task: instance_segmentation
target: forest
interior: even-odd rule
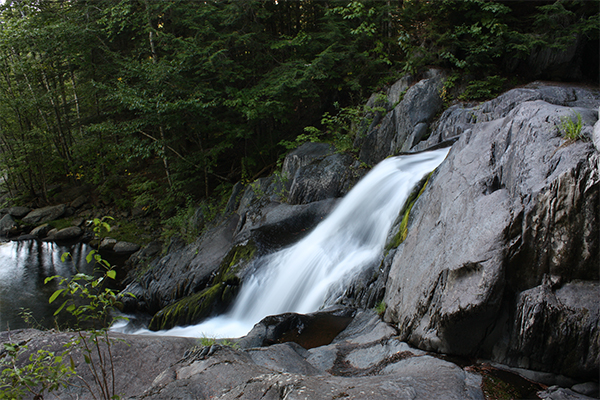
[[[357,106],[408,72],[417,76],[426,67],[440,67],[450,72],[443,94],[446,102],[483,100],[532,79],[553,79],[552,75],[533,76],[527,60],[542,49],[567,49],[577,43],[585,43],[593,59],[583,65],[580,80],[597,83],[599,13],[596,1],[498,1],[480,0],[296,1],[274,0],[206,1],[188,0],[6,0],[0,7],[0,163],[4,184],[12,197],[42,205],[52,202],[52,189],[58,186],[89,185],[103,202],[124,209],[140,207],[167,219],[192,206],[211,205],[222,195],[228,195],[235,182],[247,183],[277,170],[284,153],[304,139],[346,143],[339,149],[353,153],[354,120],[369,111]]]

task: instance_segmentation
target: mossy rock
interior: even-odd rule
[[[247,264],[247,262],[253,259],[257,249],[256,246],[252,240],[247,242],[247,243],[233,247],[223,259],[213,281],[213,284],[221,282],[229,282],[233,280],[239,280],[236,274],[241,268]]]
[[[425,189],[433,172],[429,174],[418,183],[410,194],[399,214],[399,215],[403,216],[397,232],[394,237],[386,246],[386,251],[396,248],[406,239],[408,232],[408,223],[411,211],[414,205]]]
[[[158,330],[169,329],[175,326],[183,326],[198,323],[204,319],[226,310],[237,294],[241,280],[236,274],[243,264],[253,258],[257,248],[252,241],[242,245],[235,246],[224,258],[209,287],[199,292],[181,299],[175,303],[168,306],[159,311],[152,319],[149,325],[149,330]]]
[[[175,326],[184,326],[196,323],[219,311],[221,298],[226,286],[225,284],[219,283],[193,295],[184,298],[171,305],[164,308],[157,313],[152,319],[149,325],[149,330],[158,330],[169,329]]]

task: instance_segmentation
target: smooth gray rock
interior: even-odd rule
[[[561,388],[556,386],[552,386],[546,390],[538,392],[537,394],[541,399],[546,400],[590,400],[595,399],[579,393],[578,393],[570,389]]]
[[[140,249],[140,245],[133,243],[122,241],[117,241],[114,245],[112,249],[115,253],[122,254],[132,254],[139,250]]]
[[[598,398],[599,396],[599,387],[598,382],[586,382],[584,383],[576,384],[571,387],[572,390],[580,394],[581,394],[594,398]]]
[[[239,208],[238,212],[242,217],[236,231],[236,242],[252,239],[257,246],[266,251],[272,251],[298,241],[331,212],[337,203],[337,199],[328,199],[309,203],[311,204],[294,205],[272,202],[249,206],[243,209]]]
[[[48,233],[51,228],[49,224],[47,223],[38,226],[31,231],[30,234],[38,238],[42,238],[46,237]]]
[[[208,285],[214,272],[218,270],[221,262],[233,246],[233,236],[239,221],[239,216],[234,214],[221,225],[206,232],[195,242],[150,263],[147,271],[137,280],[128,285],[122,292],[124,294],[123,301],[126,310],[135,310],[149,312],[153,314],[178,300],[202,290]]]
[[[291,181],[299,169],[334,153],[335,149],[331,145],[324,143],[319,143],[307,142],[291,152],[285,157],[282,167],[282,175],[291,180],[288,182],[288,191],[291,185]]]
[[[57,241],[70,240],[75,239],[79,237],[83,234],[83,230],[76,226],[72,226],[58,230],[54,232],[49,232],[48,235],[44,240],[49,241]]]
[[[307,142],[287,155],[283,163],[281,175],[284,187],[287,192],[287,202],[292,205],[308,203],[343,196],[357,180],[359,176],[349,168],[354,161],[349,155],[335,153],[334,147],[328,144]],[[264,187],[262,191],[269,192]],[[242,207],[245,200],[242,200]]]
[[[395,323],[402,339],[419,348],[456,354],[488,356],[507,364],[518,357],[522,368],[540,367],[557,373],[564,372],[565,364],[544,364],[540,355],[507,336],[517,322],[507,317],[516,313],[516,294],[541,284],[545,275],[558,277],[559,286],[574,280],[598,280],[600,259],[598,231],[600,224],[598,213],[599,189],[598,154],[591,144],[582,141],[566,142],[559,129],[561,118],[572,113],[572,109],[540,100],[528,101],[538,95],[528,91],[518,90],[496,102],[507,106],[492,107],[491,102],[481,105],[480,110],[490,110],[464,131],[412,210],[407,238],[396,251],[386,287],[386,320]],[[547,357],[561,358],[569,342],[583,332],[575,330],[565,334],[569,338],[547,350],[557,353]],[[598,372],[598,357],[594,362],[579,365],[590,375]],[[557,326],[548,326],[539,340],[549,340]],[[573,359],[587,360],[581,350],[576,350]],[[503,118],[504,109],[510,109],[513,101],[515,105]],[[518,340],[525,339],[518,333]]]
[[[82,194],[76,198],[70,203],[70,207],[77,209],[86,204],[88,200],[87,196]]]
[[[587,118],[588,125],[593,125],[592,118],[597,119],[597,111],[600,100],[600,92],[572,86],[557,86],[542,82],[533,82],[522,88],[513,89],[489,101],[479,104],[470,103],[453,105],[444,111],[439,119],[432,124],[431,134],[427,140],[413,146],[412,150],[423,150],[453,138],[457,137],[473,128],[475,124],[492,121],[505,117],[516,107],[525,102],[541,100],[551,104],[572,108],[573,112],[582,111],[586,114],[595,113],[595,117],[591,116]]]
[[[369,342],[375,342],[385,340],[397,334],[396,329],[381,320],[381,318],[372,310],[365,310],[358,313],[347,328],[335,338],[334,343],[336,343],[345,341],[356,344],[363,344]]]
[[[113,238],[108,237],[104,237],[100,242],[98,246],[99,250],[112,250],[116,244],[117,240]]]
[[[23,219],[24,223],[33,225],[36,224],[40,224],[61,218],[65,213],[67,208],[65,204],[60,204],[55,206],[49,206],[33,210],[26,215]]]
[[[404,88],[405,92],[401,100],[396,104],[401,95],[394,90],[388,95],[389,103],[394,103],[394,108],[383,117],[377,125],[372,125],[364,138],[357,138],[355,145],[360,147],[359,159],[370,165],[374,165],[390,155],[394,155],[415,145],[422,139],[434,117],[441,110],[443,103],[439,93],[444,81],[444,74],[438,70],[429,70],[424,79],[407,88],[401,80],[398,84],[400,88]]]
[[[322,372],[306,361],[307,350],[292,341],[287,343],[274,345],[267,348],[259,348],[249,349],[247,352],[255,363],[260,366],[266,367],[274,371],[291,373],[305,375],[309,376],[322,374]]]
[[[0,219],[0,236],[5,236],[9,234],[11,230],[12,230],[16,229],[17,225],[13,218],[12,218],[10,214],[6,214],[5,216]]]
[[[17,219],[22,218],[28,214],[31,210],[31,208],[27,207],[19,206],[15,206],[8,209],[8,214]]]

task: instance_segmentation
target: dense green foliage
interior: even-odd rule
[[[294,142],[307,125],[330,132],[325,122],[333,123],[346,117],[338,116],[334,104],[346,110],[406,72],[419,73],[424,66],[437,65],[477,80],[471,87],[470,99],[489,96],[503,87],[505,74],[515,70],[515,60],[526,58],[535,48],[565,48],[577,39],[598,40],[598,9],[590,2],[500,2],[479,0],[401,1],[306,1],[76,0],[12,0],[0,6],[0,164],[7,187],[14,193],[24,193],[50,201],[50,188],[56,184],[92,183],[104,201],[126,208],[136,206],[162,211],[168,216],[217,192],[225,192],[238,180],[249,181],[273,170],[285,147],[279,144]]]

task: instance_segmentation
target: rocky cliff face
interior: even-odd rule
[[[219,310],[223,301],[231,298],[240,282],[252,271],[255,257],[295,241],[331,211],[337,197],[343,196],[364,172],[358,166],[373,163],[401,151],[419,151],[439,144],[456,142],[443,164],[436,171],[408,214],[407,236],[399,246],[391,240],[378,270],[364,272],[348,289],[341,303],[368,308],[383,297],[387,307],[384,319],[398,330],[400,339],[422,350],[486,358],[517,367],[558,373],[580,378],[597,378],[599,361],[600,246],[599,165],[600,126],[597,122],[600,93],[595,89],[538,83],[510,91],[493,100],[479,104],[456,104],[446,109],[437,120],[443,105],[439,95],[445,77],[441,71],[432,71],[419,81],[405,77],[389,90],[386,101],[378,99],[388,111],[385,115],[376,115],[372,124],[355,140],[360,147],[359,162],[324,144],[308,143],[287,156],[281,175],[262,179],[238,192],[229,202],[227,219],[190,245],[152,263],[146,273],[126,289],[137,297],[126,299],[127,308],[154,312],[193,300],[204,304],[202,313],[195,309],[193,317],[158,319],[155,328],[169,327],[175,321],[195,322]],[[581,140],[564,139],[564,121],[569,118],[576,123],[581,115]],[[395,237],[401,217],[389,237]],[[207,294],[221,284],[218,294]]]
[[[460,135],[446,160],[438,169],[412,211],[406,239],[399,247],[392,262],[386,287],[385,301],[388,306],[385,319],[396,325],[403,339],[420,348],[446,353],[482,356],[520,367],[564,373],[573,376],[598,376],[599,317],[597,300],[600,296],[598,283],[599,261],[599,196],[598,151],[589,140],[566,140],[561,131],[561,120],[581,114],[585,138],[590,138],[597,117],[598,95],[589,91],[566,87],[534,86],[511,91],[493,101],[474,107],[452,107],[436,123],[430,142]]]

